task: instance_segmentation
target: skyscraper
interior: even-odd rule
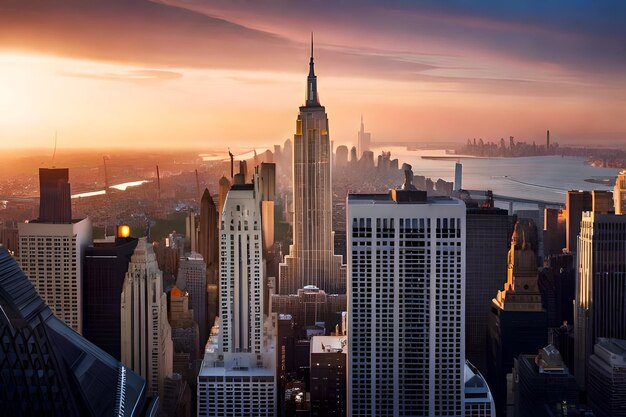
[[[193,310],[193,318],[197,322],[199,330],[199,342],[198,351],[203,352],[208,336],[209,329],[212,325],[215,318],[216,312],[209,312],[207,298],[207,268],[201,255],[192,252],[191,254],[181,259],[178,274],[177,285],[181,291],[186,291],[189,295],[189,308]]]
[[[511,220],[506,210],[495,208],[473,208],[467,207],[466,270],[466,318],[465,322],[466,340],[466,356],[468,360],[486,374],[486,353],[488,329],[488,320],[493,296],[504,283],[507,271],[507,254],[509,242],[509,232]]]
[[[520,354],[534,352],[548,344],[547,314],[543,307],[538,282],[537,254],[538,248],[537,227],[531,219],[521,219],[516,223],[508,256],[508,272],[504,290],[498,292],[493,299],[489,319],[489,333],[488,354],[489,382],[493,389],[498,413],[503,412],[506,406],[506,394],[507,374],[511,373],[514,361]]]
[[[576,268],[576,296],[574,308],[575,336],[575,374],[579,384],[585,387],[587,362],[598,337],[626,339],[626,267],[626,216],[591,211],[583,213],[579,238]]]
[[[217,209],[211,196],[207,188],[205,189],[201,199],[200,220],[199,225],[198,242],[199,252],[202,256],[206,264],[207,268],[217,268],[218,264],[218,247],[219,243],[218,230],[218,218]]]
[[[371,134],[365,131],[364,127],[363,116],[361,115],[360,129],[358,133],[357,144],[357,153],[358,157],[362,157],[363,153],[370,150]]]
[[[260,202],[256,198],[253,184],[238,185],[234,184],[228,194],[223,214],[221,250],[224,255],[220,269],[220,286],[221,298],[220,321],[220,348],[225,352],[247,352],[260,353],[262,345],[263,317],[263,301],[262,292],[265,281],[262,265],[262,240]]]
[[[279,292],[283,294],[295,294],[298,289],[308,285],[313,285],[330,293],[345,293],[345,269],[341,264],[341,257],[334,255],[332,224],[332,155],[327,115],[324,107],[320,103],[317,90],[317,78],[314,71],[313,50],[313,42],[311,39],[311,52],[305,105],[301,106],[297,120],[293,148],[293,203],[294,207],[293,240],[289,253],[280,267]]]
[[[491,415],[492,403],[483,380],[480,388],[487,391],[480,404],[466,402],[466,391],[478,387],[473,381],[468,387],[466,382],[482,379],[465,364],[465,260],[466,208],[461,201],[443,197],[427,198],[426,193],[414,189],[408,176],[403,190],[391,190],[389,194],[349,194],[347,200],[348,252],[348,415],[353,417],[377,415],[412,416],[464,416],[466,404],[483,409],[483,415]]]
[[[626,214],[626,171],[623,170],[618,174],[614,188],[613,194],[615,214]]]
[[[132,254],[137,244],[138,239],[130,237],[128,226],[120,226],[114,240],[96,242],[85,250],[83,276],[84,313],[83,328],[83,336],[118,360],[121,360],[121,342],[120,337],[121,303],[120,296],[124,284],[124,280]]]
[[[566,197],[566,248],[568,252],[577,252],[577,241],[580,230],[580,222],[584,211],[592,210],[592,194],[588,191],[568,191]]]
[[[240,417],[251,415],[269,417],[276,415],[276,361],[274,324],[264,313],[263,288],[266,284],[263,264],[261,198],[262,182],[255,173],[253,184],[243,184],[243,176],[238,174],[226,198],[221,222],[220,297],[220,319],[217,345],[209,343],[198,377],[198,416],[215,417],[226,415]]]
[[[163,386],[166,376],[172,373],[173,348],[171,336],[171,328],[167,318],[167,298],[162,288],[162,273],[158,267],[155,253],[144,237],[139,240],[131,258],[125,279],[121,297],[121,350],[122,362],[127,366],[144,377],[148,383],[148,392],[163,397]]]
[[[71,220],[70,194],[67,169],[40,169],[40,217],[36,220],[18,224],[19,246],[19,254],[18,259],[25,273],[29,278],[44,301],[57,316],[76,331],[82,334],[83,308],[83,253],[92,240],[92,231],[90,219]]]
[[[55,316],[38,295],[34,288],[15,261],[4,248],[0,248],[0,358],[0,416],[100,416],[111,415],[128,417],[137,416],[154,416],[156,412],[156,402],[146,396],[146,380],[73,331]]]
[[[39,168],[40,192],[40,202],[39,221],[43,223],[71,223],[72,219],[71,206],[71,199],[69,179],[69,169],[51,168],[52,169],[43,168]]]

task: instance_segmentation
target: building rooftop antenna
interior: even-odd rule
[[[52,158],[52,168],[54,168],[54,161],[56,153],[57,147],[57,131],[55,131],[55,135],[54,148]]]

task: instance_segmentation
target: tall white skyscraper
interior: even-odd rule
[[[77,332],[82,334],[83,328],[83,304],[82,300],[83,286],[82,260],[84,252],[92,242],[92,228],[90,219],[86,218],[68,223],[44,223],[36,221],[18,224],[19,246],[19,261],[24,272],[28,277],[45,303],[50,307],[54,314]]]
[[[163,398],[164,380],[173,371],[173,347],[171,335],[171,329],[167,316],[167,298],[162,287],[162,273],[159,269],[153,248],[144,237],[140,239],[133,253],[124,282],[121,298],[121,359],[124,364],[138,373],[147,380],[149,393],[157,393]]]
[[[227,415],[236,417],[255,416],[275,416],[276,411],[275,358],[275,325],[270,318],[264,317],[264,306],[263,289],[266,284],[264,276],[261,204],[261,182],[255,174],[254,184],[241,184],[235,177],[235,183],[227,194],[221,218],[220,239],[220,316],[218,344],[208,344],[198,379],[198,416],[215,417]]]
[[[311,53],[309,74],[307,80],[306,104],[301,107],[296,123],[293,148],[293,207],[294,211],[293,232],[293,243],[290,247],[289,254],[280,266],[279,293],[284,294],[296,294],[298,289],[308,285],[313,285],[329,293],[345,293],[345,269],[342,265],[340,256],[334,256],[332,224],[332,155],[327,115],[324,107],[320,104],[317,89],[317,79],[314,71],[313,44],[311,39]]]
[[[263,288],[264,282],[262,258],[262,240],[260,202],[256,197],[253,184],[238,185],[234,184],[227,196],[222,216],[221,245],[222,260],[220,264],[220,347],[223,352],[247,352],[260,353],[262,346],[263,314]]]
[[[427,198],[425,192],[415,191],[409,180],[404,190],[391,190],[389,194],[350,194],[347,199],[348,257],[348,415],[353,416],[440,416],[493,415],[493,402],[487,386],[477,372],[466,365],[464,346],[465,339],[464,310],[466,209],[462,201],[443,197]],[[482,381],[480,399],[466,403],[476,385],[476,377]],[[474,381],[472,388],[465,384],[470,380]]]

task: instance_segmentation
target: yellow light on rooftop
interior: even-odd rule
[[[130,226],[125,224],[123,225],[118,226],[117,235],[118,238],[126,238],[130,237]]]

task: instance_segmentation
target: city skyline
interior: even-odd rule
[[[626,124],[619,115],[626,98],[623,68],[623,5],[613,2],[593,6],[580,2],[563,6],[489,2],[474,6],[460,1],[442,5],[433,2],[347,3],[325,7],[302,3],[249,5],[241,2],[109,2],[102,4],[23,2],[8,1],[0,17],[0,87],[7,92],[0,100],[0,140],[6,148],[52,148],[57,130],[61,149],[102,147],[211,148],[226,140],[236,146],[263,146],[290,138],[292,108],[303,103],[301,79],[310,30],[316,33],[316,57],[322,65],[322,99],[331,114],[334,144],[356,144],[360,115],[364,114],[373,139],[423,142],[464,141],[471,136],[492,140],[510,135],[529,141],[542,139],[548,127],[559,143],[582,143],[586,140],[617,146],[626,140]],[[244,113],[251,123],[238,123]]]

